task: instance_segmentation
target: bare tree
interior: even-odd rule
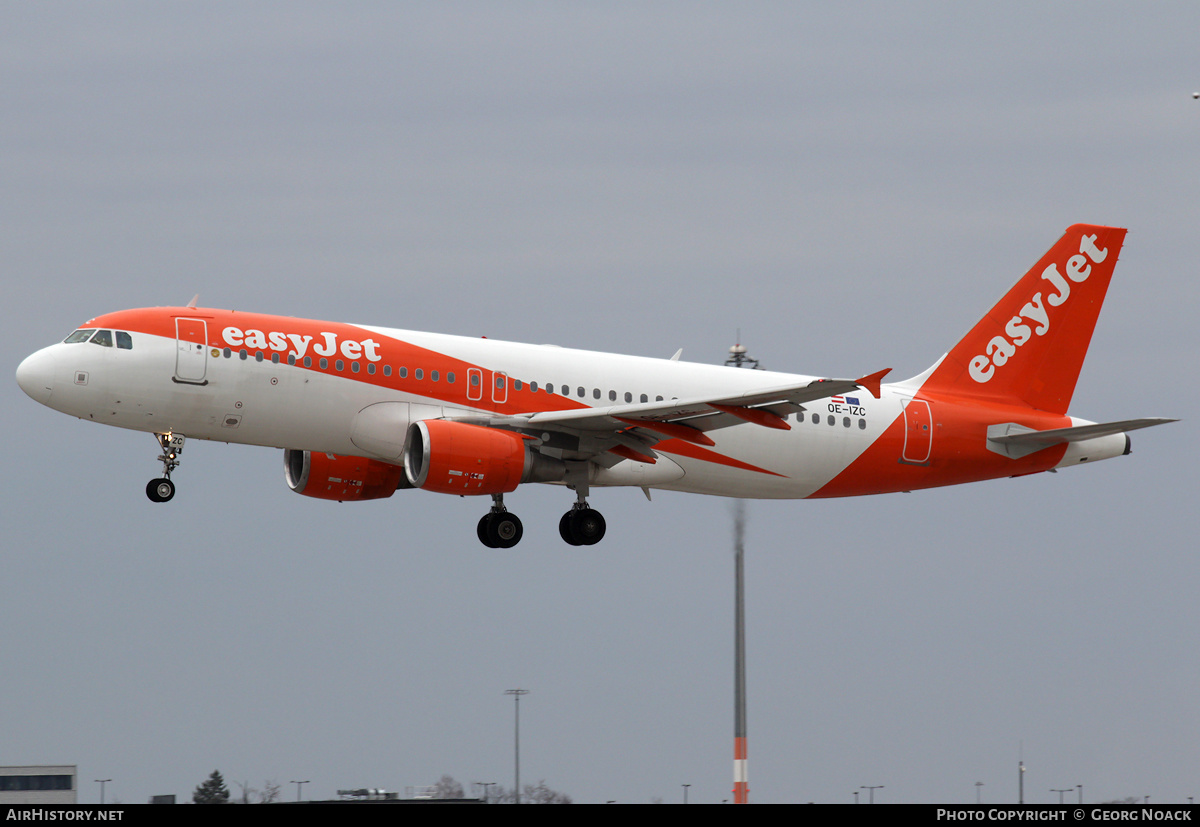
[[[239,804],[264,804],[277,803],[281,797],[281,785],[270,781],[264,781],[262,791],[249,786],[248,782],[235,782],[241,791]]]
[[[248,782],[233,782],[241,789],[240,804],[252,804],[252,798],[257,796],[258,792],[255,788],[249,787]]]
[[[433,787],[432,798],[437,799],[461,799],[466,797],[462,784],[451,776],[444,774]]]
[[[543,779],[536,784],[525,784],[522,791],[522,803],[535,804],[572,804],[573,800],[567,795],[549,788]],[[509,804],[515,803],[514,789],[497,785],[490,797],[490,803]]]

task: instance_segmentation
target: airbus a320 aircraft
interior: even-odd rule
[[[20,363],[16,380],[33,400],[82,419],[156,434],[163,472],[145,488],[152,502],[170,501],[185,437],[283,448],[286,484],[304,496],[343,501],[384,498],[405,487],[458,495],[490,495],[494,504],[478,523],[477,536],[486,546],[508,548],[520,541],[523,526],[502,499],[524,482],[559,483],[575,491],[577,501],[558,523],[561,537],[571,545],[592,545],[604,537],[606,521],[586,502],[592,487],[633,486],[746,498],[838,497],[903,491],[1036,473],[1129,453],[1128,431],[1174,420],[1157,418],[1094,424],[1066,414],[1126,230],[1077,224],[941,359],[919,376],[894,384],[880,384],[887,369],[856,379],[830,379],[639,357],[187,306],[128,310],[100,316]]]

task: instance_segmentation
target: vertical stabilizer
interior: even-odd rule
[[[1010,404],[1022,404],[1056,414],[1066,413],[1127,230],[1093,225],[1074,225],[936,366],[921,387],[927,393],[969,396]]]

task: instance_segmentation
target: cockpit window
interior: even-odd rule
[[[116,334],[116,344],[119,349],[132,349],[132,337],[127,332],[117,331]]]
[[[85,342],[95,333],[95,329],[80,329],[75,331],[63,341],[68,344],[75,343],[80,343]]]
[[[106,347],[113,347],[112,332],[108,330],[100,330],[91,338],[90,343]]]

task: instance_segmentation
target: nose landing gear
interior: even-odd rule
[[[180,465],[179,456],[182,452],[186,440],[185,435],[168,433],[154,433],[162,452],[158,458],[163,464],[163,477],[151,480],[146,487],[146,495],[153,503],[166,502],[172,499],[175,494],[175,486],[170,477],[172,471]]]

